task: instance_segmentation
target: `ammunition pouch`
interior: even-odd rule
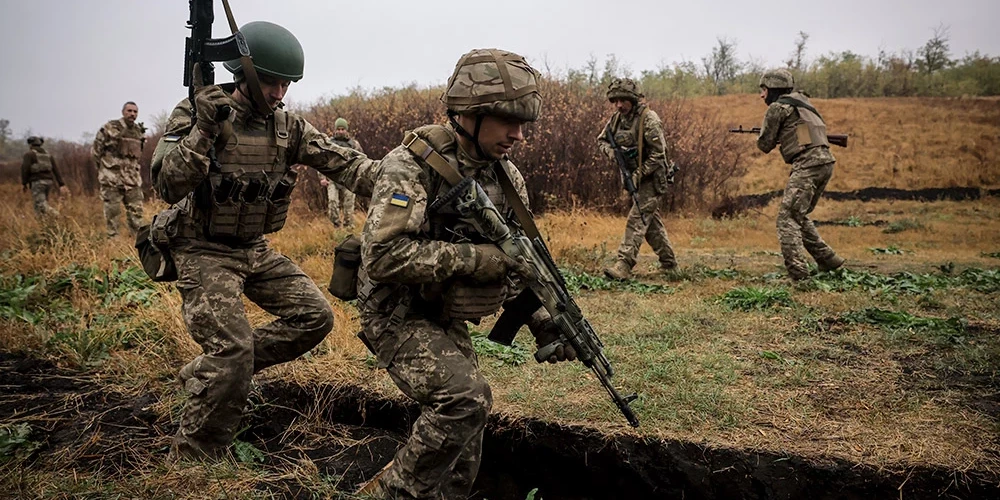
[[[142,145],[140,139],[127,137],[120,137],[118,141],[118,152],[120,157],[134,158],[138,159],[141,155]]]
[[[333,272],[329,283],[328,290],[333,296],[345,301],[355,300],[358,296],[358,275],[361,262],[361,240],[351,234],[335,248]]]
[[[290,196],[295,184],[296,174],[289,170],[272,188],[267,174],[263,172],[245,173],[237,177],[230,174],[211,174],[208,180],[210,187],[205,232],[209,238],[232,238],[247,240],[280,230],[284,226],[290,204]]]
[[[142,227],[138,230],[135,245],[144,271],[154,282],[169,282],[178,280],[177,270],[169,250],[169,242],[177,237],[178,224],[182,209],[175,207],[171,207],[160,212],[154,216],[151,224]]]

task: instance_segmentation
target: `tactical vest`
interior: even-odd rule
[[[780,151],[783,159],[787,164],[792,164],[797,156],[807,149],[822,146],[829,147],[825,123],[820,115],[808,108],[801,105],[811,106],[807,97],[799,92],[794,92],[778,99],[778,103],[794,106],[795,113],[789,117],[790,123],[783,124],[779,135]]]
[[[142,133],[137,125],[131,128],[127,127],[122,130],[118,138],[118,155],[125,158],[137,159],[141,156],[142,146]]]
[[[649,158],[650,154],[648,150],[644,149],[644,127],[645,115],[648,109],[647,104],[639,104],[635,111],[636,116],[629,128],[618,129],[621,122],[621,114],[617,112],[611,125],[616,143],[621,147],[628,148],[637,147],[637,157],[632,159],[627,159],[629,169],[633,172]],[[667,189],[667,176],[666,168],[658,168],[646,175],[653,175],[654,189],[657,194],[663,194]]]
[[[205,232],[211,238],[233,238],[241,240],[248,240],[280,230],[285,222],[297,174],[287,166],[286,155],[289,135],[287,129],[287,114],[281,110],[275,110],[272,120],[266,120],[266,127],[251,127],[245,124],[234,124],[234,131],[224,148],[216,148],[219,169],[208,172],[207,187],[199,193],[198,206],[206,213]]]
[[[41,179],[48,178],[53,169],[51,155],[43,150],[33,150],[31,151],[35,153],[35,162],[29,168],[29,173],[34,177]]]

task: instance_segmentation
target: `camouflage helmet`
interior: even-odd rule
[[[609,100],[618,99],[627,99],[635,102],[644,97],[640,84],[631,78],[613,78],[608,86],[607,97]]]
[[[514,53],[496,49],[475,49],[463,55],[456,64],[453,74],[448,81],[446,90],[441,99],[452,114],[494,115],[513,118],[525,121],[535,121],[539,115],[542,101],[538,88],[539,73],[526,62],[523,57]]]
[[[338,117],[335,121],[335,127],[334,125],[335,130],[341,128],[346,129],[344,130],[349,129],[349,123],[346,119],[342,117]]]
[[[288,30],[276,24],[264,21],[255,21],[246,24],[240,28],[240,32],[244,35],[253,61],[253,65],[258,74],[268,75],[280,79],[296,82],[302,78],[304,65],[304,53],[301,45],[295,36]],[[240,59],[234,59],[224,63],[224,67],[234,74],[234,78],[239,81],[244,78]]]
[[[40,146],[44,143],[44,139],[41,137],[35,136],[31,136],[27,138],[27,144],[36,146]]]
[[[794,88],[794,82],[792,74],[786,69],[782,68],[767,70],[760,78],[760,87],[777,89]]]

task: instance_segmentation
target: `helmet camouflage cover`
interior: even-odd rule
[[[27,138],[27,144],[32,145],[40,146],[44,143],[44,139],[41,137],[35,136],[31,136]]]
[[[644,97],[639,83],[630,78],[613,78],[608,86],[607,97],[609,100],[616,99],[626,99],[636,101]]]
[[[301,45],[297,39],[291,32],[279,25],[264,21],[255,21],[246,24],[239,29],[244,36],[249,48],[254,67],[258,73],[281,79],[297,82],[302,78],[304,66],[304,53]],[[240,59],[234,59],[224,63],[224,67],[235,75],[237,79],[241,78],[243,72]]]
[[[526,62],[523,57],[514,53],[496,49],[475,49],[463,55],[456,64],[453,74],[448,81],[446,90],[441,99],[450,111],[459,114],[477,114],[494,115],[513,118],[525,121],[535,121],[539,115],[542,101],[538,88],[539,73]]]
[[[346,119],[342,117],[338,117],[335,121],[335,126],[334,124],[335,129],[339,129],[341,128],[345,129],[349,129],[349,123]]]
[[[779,89],[790,88],[794,88],[794,82],[792,74],[787,69],[781,68],[767,70],[761,77],[759,85],[762,87]]]

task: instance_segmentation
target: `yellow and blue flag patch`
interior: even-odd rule
[[[390,200],[390,204],[396,206],[404,208],[408,206],[410,198],[403,194],[398,193],[394,193]]]

